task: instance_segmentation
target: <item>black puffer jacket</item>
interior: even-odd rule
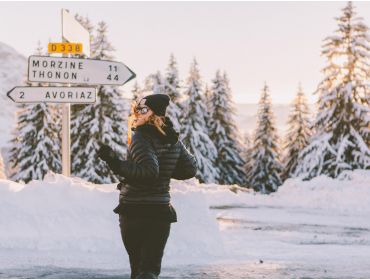
[[[141,209],[148,209],[152,206],[159,209],[161,205],[166,208],[170,203],[170,182],[171,178],[183,180],[191,178],[195,176],[197,170],[195,158],[191,155],[178,138],[178,134],[173,128],[172,122],[166,117],[164,132],[165,130],[166,135],[161,134],[155,126],[147,124],[137,127],[137,128],[132,138],[132,142],[128,150],[127,160],[122,161],[115,157],[107,161],[113,172],[120,176],[125,178],[124,181],[119,183],[118,188],[121,190],[120,195],[120,204],[114,211],[119,214],[126,206],[126,209],[133,205],[142,205]]]

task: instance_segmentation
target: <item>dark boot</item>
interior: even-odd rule
[[[155,274],[151,272],[142,272],[138,274],[136,278],[139,279],[158,279],[158,276]]]

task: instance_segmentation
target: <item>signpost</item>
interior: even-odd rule
[[[34,82],[65,83],[76,84],[99,85],[103,84],[108,85],[122,85],[135,77],[135,74],[126,66],[122,63],[118,62],[103,60],[58,57],[36,56],[29,56],[28,80]]]
[[[90,85],[122,85],[136,77],[135,73],[122,63],[119,62],[67,57],[71,54],[84,54],[87,58],[90,57],[90,33],[66,10],[62,9],[62,43],[49,43],[48,48],[49,53],[62,53],[64,57],[38,56],[30,56],[28,63],[28,81],[35,82],[66,84],[66,86],[40,87],[15,87],[7,93],[7,96],[15,102],[22,103],[36,103],[41,102],[62,103],[62,173],[66,176],[70,176],[71,163],[70,160],[70,103],[92,103],[96,102],[96,88]],[[70,87],[71,84],[87,85],[85,87]]]
[[[76,103],[80,104],[95,103],[96,101],[96,88],[92,87],[85,88],[81,87],[19,87],[15,87],[7,93],[7,96],[15,102],[20,103],[37,103],[41,102],[54,103]]]
[[[84,53],[86,57],[90,57],[90,34],[74,17],[70,15],[68,11],[64,9],[61,10],[62,28],[62,39],[63,43],[72,42],[81,42],[84,47]],[[62,106],[62,135],[61,139],[62,149],[62,174],[66,176],[70,176],[71,170],[71,158],[70,149],[71,145],[70,143],[71,139],[70,134],[70,103],[63,103]],[[29,68],[28,73],[30,73],[30,63],[31,57],[29,60]],[[69,54],[63,54],[63,56],[69,56]]]

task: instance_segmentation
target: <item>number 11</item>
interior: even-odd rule
[[[118,69],[117,66],[115,66],[109,65],[109,70],[112,71],[113,71],[113,68],[116,73]]]

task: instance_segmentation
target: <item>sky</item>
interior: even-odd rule
[[[92,22],[105,21],[109,26],[108,36],[116,50],[115,55],[117,61],[125,62],[137,75],[137,82],[142,83],[145,77],[158,70],[165,72],[170,54],[175,54],[179,67],[180,77],[185,83],[193,57],[197,59],[204,83],[210,84],[217,69],[227,72],[235,101],[239,103],[257,103],[265,81],[269,85],[272,101],[278,104],[292,102],[300,82],[310,103],[316,102],[316,96],[312,94],[323,77],[321,71],[325,63],[325,58],[320,55],[323,38],[332,35],[337,26],[334,18],[340,15],[347,2],[0,2],[0,41],[13,47],[25,56],[32,55],[39,40],[46,49],[48,41],[61,42],[61,9],[65,8],[90,18]],[[370,2],[354,2],[358,15],[364,17],[364,22],[370,27]],[[123,86],[122,90],[129,91],[134,82]]]

